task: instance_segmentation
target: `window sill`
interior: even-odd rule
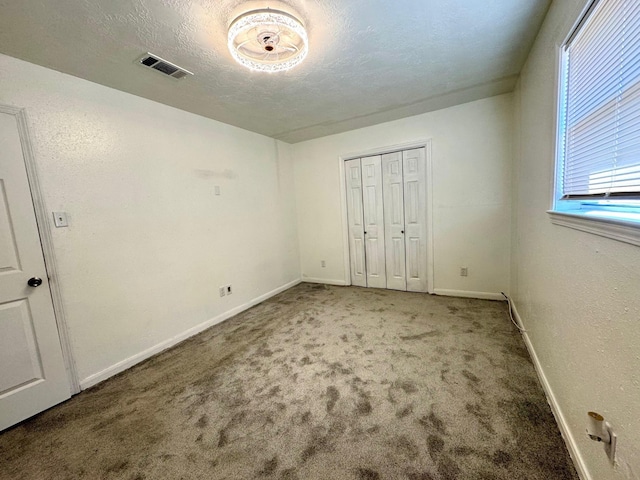
[[[584,214],[579,214],[555,211],[548,211],[552,223],[609,238],[619,241],[635,245],[640,246],[640,224],[634,222]]]

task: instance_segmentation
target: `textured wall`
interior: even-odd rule
[[[640,249],[636,246],[551,224],[546,211],[550,206],[553,184],[556,104],[556,52],[587,2],[583,0],[554,2],[523,71],[515,94],[519,129],[516,139],[516,166],[514,170],[516,232],[514,236],[513,290],[517,307],[585,465],[593,479],[640,478],[640,357]],[[618,464],[615,469],[610,466],[601,445],[589,440],[585,434],[588,410],[600,412],[614,427],[618,435]]]
[[[293,149],[302,271],[304,277],[341,282],[345,279],[340,183],[339,157],[372,149],[427,139],[432,139],[434,224],[434,287],[440,289],[492,293],[505,292],[509,285],[510,225],[510,171],[512,148],[512,96],[506,94],[430,113],[293,145]],[[469,277],[459,277],[460,266],[469,267]],[[321,268],[321,260],[327,260],[326,268]]]
[[[0,55],[0,103],[26,108],[45,200],[49,211],[68,211],[70,228],[52,229],[63,297],[80,381],[227,311],[299,278],[298,251],[290,147],[275,140],[24,62]],[[222,298],[218,296],[218,286],[233,283],[233,296]],[[220,185],[222,195],[214,196],[214,185]]]

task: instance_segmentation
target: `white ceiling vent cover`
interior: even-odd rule
[[[185,69],[165,60],[158,56],[150,53],[147,53],[138,59],[139,63],[144,66],[162,73],[177,79],[183,78],[189,75],[193,75],[193,73]]]

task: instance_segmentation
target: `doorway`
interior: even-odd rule
[[[373,288],[381,288],[417,292],[431,292],[433,287],[431,208],[431,172],[430,141],[418,146],[400,147],[374,154],[365,154],[356,158],[350,157],[344,161],[345,209],[350,278],[352,285]]]
[[[0,431],[71,397],[72,382],[68,373],[60,337],[43,249],[46,226],[41,220],[42,229],[38,229],[37,212],[44,210],[40,198],[33,166],[23,110],[0,105],[0,144],[1,148],[0,177],[0,364],[4,365],[0,372]]]

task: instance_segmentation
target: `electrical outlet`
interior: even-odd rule
[[[52,212],[54,220],[55,227],[58,228],[64,227],[68,227],[68,221],[66,212]]]
[[[226,288],[226,295],[231,295],[232,293],[232,285],[228,285],[224,288]]]
[[[323,260],[321,262],[321,267],[324,268],[326,267],[326,262],[327,261]]]
[[[219,287],[219,295],[220,297],[224,297],[225,295],[226,288],[224,287]]]
[[[464,276],[464,277],[468,276],[468,267],[461,267],[460,270],[460,276]]]

